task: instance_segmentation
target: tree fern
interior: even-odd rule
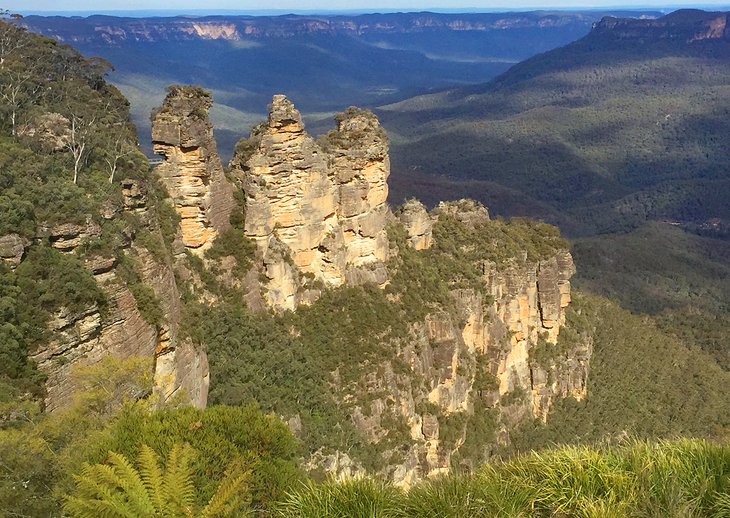
[[[127,499],[130,508],[139,516],[151,515],[154,511],[154,507],[149,495],[138,472],[126,458],[118,453],[110,452],[110,460],[111,466],[99,465],[98,472],[110,472],[117,476],[110,479],[112,483],[117,479],[117,485],[122,491]]]
[[[195,489],[192,480],[190,465],[192,450],[189,445],[185,445],[175,444],[169,454],[166,468],[163,477],[162,492],[168,508],[175,511],[177,516],[193,516],[193,509],[195,494]]]
[[[70,516],[81,518],[183,518],[192,517],[215,518],[242,514],[243,495],[249,494],[245,489],[249,474],[239,465],[232,465],[227,471],[215,494],[202,510],[195,507],[195,488],[192,481],[191,462],[194,450],[188,445],[175,444],[169,454],[163,471],[153,450],[144,444],[141,448],[136,469],[123,455],[111,451],[106,464],[84,465],[80,474],[75,476],[76,492],[65,498],[64,509]]]

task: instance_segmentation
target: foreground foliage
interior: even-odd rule
[[[233,464],[206,506],[201,509],[195,505],[195,490],[191,465],[193,452],[189,445],[176,444],[170,451],[164,470],[159,465],[154,451],[146,445],[141,446],[137,469],[124,456],[111,451],[106,464],[85,465],[80,475],[75,475],[76,491],[65,499],[64,510],[72,516],[82,518],[95,518],[101,516],[122,518],[132,516],[141,518],[161,516],[172,517],[198,517],[205,518],[245,515],[241,500],[246,493],[244,487],[248,474]]]
[[[75,370],[76,387],[74,404],[51,414],[42,414],[34,403],[0,405],[0,516],[62,516],[61,505],[68,494],[86,500],[94,497],[79,480],[91,477],[102,483],[99,473],[122,468],[121,459],[144,459],[149,472],[154,458],[176,459],[177,467],[185,467],[195,494],[187,495],[194,509],[202,509],[211,501],[235,505],[239,516],[252,509],[266,509],[302,476],[295,463],[299,448],[292,434],[278,418],[263,414],[256,406],[236,407],[215,406],[202,410],[191,408],[168,408],[157,412],[154,398],[139,399],[152,391],[152,382],[147,359],[133,358],[121,361],[109,358],[99,364]],[[246,474],[245,484],[237,484],[236,499],[214,496],[242,473]],[[109,451],[116,452],[112,466],[98,467],[110,459]],[[118,500],[117,490],[106,488],[105,493]],[[66,509],[82,517],[80,506]],[[189,452],[180,451],[181,444],[188,444]],[[110,474],[109,482],[117,479]]]
[[[568,516],[618,518],[633,516],[660,516],[664,517],[697,516],[724,517],[730,515],[730,446],[695,440],[681,440],[653,443],[639,442],[617,447],[569,447],[534,453],[505,462],[485,466],[472,475],[455,475],[424,483],[404,493],[388,485],[367,479],[317,485],[310,484],[290,493],[277,510],[282,517],[470,517],[537,517]]]

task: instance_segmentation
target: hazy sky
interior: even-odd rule
[[[490,8],[501,9],[564,7],[631,7],[660,6],[673,7],[692,4],[707,6],[728,4],[728,0],[683,1],[679,0],[547,0],[361,0],[352,1],[342,0],[217,0],[210,2],[202,2],[197,0],[0,0],[0,6],[17,12],[40,11],[80,11],[145,10],[157,9],[178,11],[229,10],[275,10],[279,9],[299,11],[306,10],[381,10],[385,9],[422,10],[430,8],[440,8],[464,10],[470,8],[486,9]]]

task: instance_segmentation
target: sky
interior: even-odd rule
[[[662,7],[673,8],[690,5],[707,7],[728,5],[728,0],[594,0],[393,0],[304,0],[218,0],[203,3],[199,0],[100,0],[0,0],[0,6],[15,12],[26,13],[44,11],[108,12],[126,10],[136,11],[165,10],[166,14],[191,12],[196,14],[223,10],[260,11],[317,11],[326,12],[339,10],[352,11],[361,11],[426,10],[431,9],[463,11],[498,9],[554,8],[647,7]]]

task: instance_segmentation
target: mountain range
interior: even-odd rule
[[[217,102],[212,115],[221,151],[226,159],[231,156],[236,138],[266,116],[264,109],[274,93],[285,93],[298,103],[315,133],[328,131],[332,114],[351,105],[377,106],[441,88],[487,81],[523,59],[573,41],[589,32],[592,24],[606,14],[657,17],[658,12],[541,11],[521,13],[487,13],[475,14],[397,13],[348,16],[228,16],[126,18],[105,16],[75,17],[48,17],[28,16],[21,21],[29,29],[75,46],[87,56],[102,56],[116,68],[109,76],[131,102],[133,119],[140,130],[141,142],[149,152],[149,112],[162,101],[165,86],[172,83],[195,83],[212,90]]]
[[[408,193],[426,199],[439,190],[467,190],[501,213],[534,215],[559,224],[573,236],[629,230],[648,219],[673,221],[698,226],[711,220],[724,229],[730,217],[730,207],[727,203],[730,177],[726,159],[730,152],[728,140],[720,137],[728,132],[730,44],[726,13],[679,11],[656,20],[602,19],[588,35],[570,44],[526,60],[489,82],[414,98],[380,109],[381,116],[394,137],[394,168],[411,187]]]

